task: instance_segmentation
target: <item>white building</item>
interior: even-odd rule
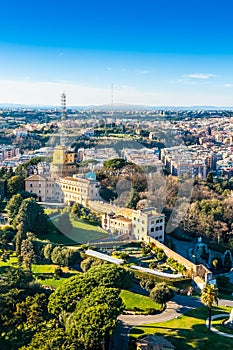
[[[165,214],[158,214],[155,208],[146,208],[148,209],[138,210],[134,210],[132,216],[132,232],[136,239],[141,240],[147,240],[147,236],[150,236],[157,240],[164,243],[165,218]]]

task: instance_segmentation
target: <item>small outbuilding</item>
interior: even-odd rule
[[[151,335],[149,335],[141,339],[136,342],[136,349],[139,350],[172,350],[176,348],[165,338],[161,336]]]

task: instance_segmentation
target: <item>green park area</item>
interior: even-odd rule
[[[36,281],[45,286],[47,286],[52,288],[56,288],[62,284],[68,278],[74,275],[80,273],[75,270],[71,270],[67,267],[62,267],[62,277],[57,278],[55,273],[56,269],[60,266],[53,264],[32,264],[32,273],[36,280]],[[18,268],[18,260],[14,252],[13,254],[11,254],[8,260],[4,261],[0,260],[0,274],[3,274],[6,270],[14,268]]]
[[[47,238],[52,242],[66,244],[78,243],[82,244],[90,242],[97,240],[106,238],[107,236],[106,232],[99,227],[85,222],[81,220],[71,220],[68,226],[62,223],[62,215],[61,217],[57,217],[51,220],[52,225],[50,225],[50,230]]]
[[[120,296],[125,306],[125,309],[129,311],[133,311],[136,313],[143,314],[156,313],[156,311],[160,312],[161,308],[161,304],[156,303],[150,298],[149,297],[126,290],[121,290]]]
[[[62,216],[56,217],[51,219],[48,224],[49,226],[48,232],[45,237],[40,236],[41,239],[46,239],[53,243],[55,243],[67,245],[71,245],[75,243],[79,243],[82,244],[90,242],[101,239],[107,238],[106,232],[99,227],[94,225],[89,224],[81,220],[71,220],[68,226],[62,223]]]
[[[208,316],[207,307],[202,307],[191,311],[173,320],[165,322],[143,325],[145,326],[134,327],[131,331],[130,336],[132,348],[133,348],[133,342],[137,339],[149,334],[155,334],[159,336],[165,336],[174,345],[176,349],[183,350],[190,350],[194,349],[203,350],[209,349],[214,350],[222,349],[227,350],[232,350],[232,338],[227,338],[208,331],[205,322]],[[230,313],[230,308],[222,307],[215,307],[213,310],[213,314]]]

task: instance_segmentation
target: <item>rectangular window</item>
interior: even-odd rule
[[[162,226],[160,226],[160,230],[162,230]]]
[[[160,223],[164,222],[163,221],[163,219],[160,219]]]
[[[155,224],[154,223],[154,221],[151,221],[151,225]]]
[[[154,227],[152,227],[151,230],[151,232],[154,232]]]
[[[159,227],[156,227],[156,231],[160,230],[159,229]]]

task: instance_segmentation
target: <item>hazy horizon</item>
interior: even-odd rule
[[[65,3],[59,0],[41,1],[32,5],[30,0],[9,2],[5,0],[1,0],[2,17],[0,24],[0,103],[36,105],[59,105],[61,92],[65,91],[67,95],[67,104],[81,106],[111,104],[112,95],[111,88],[113,83],[113,103],[121,103],[154,106],[194,106],[198,105],[217,106],[233,106],[233,56],[231,16],[233,5],[230,0],[225,0],[224,5],[214,4],[209,0],[192,3],[182,0],[153,1],[147,0],[142,3],[120,0],[116,3],[103,0],[99,3],[90,0],[86,3],[79,1],[69,0]]]

